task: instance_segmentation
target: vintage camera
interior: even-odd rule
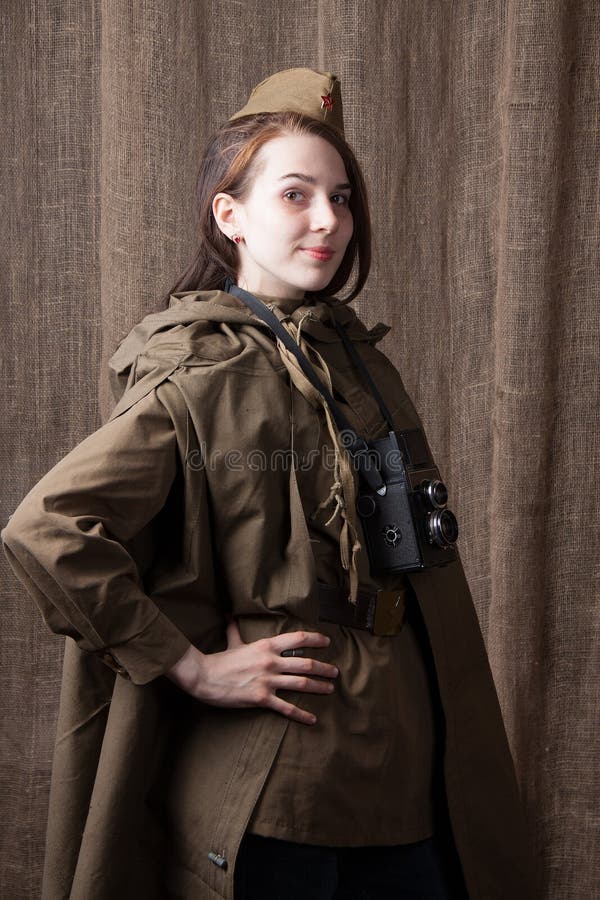
[[[404,430],[390,431],[387,437],[368,442],[368,465],[376,467],[384,484],[377,490],[370,487],[361,471],[360,486],[356,505],[363,527],[372,576],[381,576],[444,565],[456,558],[454,546],[458,536],[458,524],[455,516],[446,506],[448,497],[447,490],[434,463],[423,431],[420,427]]]

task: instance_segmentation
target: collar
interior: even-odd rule
[[[367,329],[354,310],[349,304],[340,303],[334,298],[289,299],[275,297],[261,293],[253,293],[256,297],[268,306],[280,321],[292,321],[297,327],[303,320],[302,333],[310,335],[320,341],[328,343],[340,342],[341,338],[334,325],[334,320],[343,325],[350,340],[366,340],[375,343],[383,338],[392,328],[388,325],[379,321],[372,329]],[[218,303],[244,309],[249,320],[265,328],[269,327],[257,316],[238,297],[220,290]]]

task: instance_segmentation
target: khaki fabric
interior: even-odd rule
[[[160,676],[193,643],[206,653],[223,649],[226,613],[236,616],[244,642],[319,625],[315,561],[295,467],[273,464],[300,440],[312,445],[326,418],[295,389],[267,326],[246,308],[231,305],[223,291],[175,293],[169,310],[146,317],[121,344],[111,361],[115,394],[125,388],[107,424],[69,453],[26,496],[1,534],[7,556],[52,629],[74,640],[79,655],[66,655],[50,807],[42,896],[105,900],[115,896],[213,896],[231,900],[237,850],[276,755],[292,722],[269,709],[211,707],[194,701]],[[416,769],[414,786],[396,775],[385,807],[392,814],[390,829],[427,828],[437,808],[440,839],[446,824],[439,811],[446,808],[455,846],[471,898],[534,897],[536,873],[495,688],[460,556],[445,566],[402,574],[400,582],[417,600],[436,671],[435,690],[443,709],[443,786],[431,791],[433,716],[419,729],[418,711],[408,703],[407,741],[388,742],[379,722],[369,769],[389,746],[395,754],[423,752],[425,770]],[[373,641],[370,655],[355,651],[366,645],[349,629],[339,629],[338,640],[312,655],[336,661],[349,676],[327,712],[321,696],[281,691],[304,709],[323,712],[324,726],[311,751],[335,752],[354,720],[343,705],[363,704],[363,716],[374,718],[382,698],[372,701],[368,689],[392,690],[393,676],[416,667],[408,677],[421,683],[416,701],[430,703],[424,657],[401,660],[400,671],[376,672],[395,659]],[[342,343],[330,317],[343,325],[379,389],[397,429],[421,425],[398,371],[374,345],[388,328],[382,323],[369,330],[349,306],[316,300],[288,314],[295,326],[311,311],[306,332],[333,345]],[[365,839],[352,821],[340,837],[345,846]],[[416,804],[408,820],[394,812],[408,797]],[[377,418],[366,424],[378,435],[388,426]],[[318,827],[318,810],[308,808],[307,826]],[[357,765],[357,748],[349,738],[350,767]],[[308,802],[319,799],[309,776]],[[380,584],[394,588],[399,577],[387,576]],[[96,668],[112,669],[112,685]],[[357,783],[358,793],[366,793],[365,777]],[[215,853],[227,863],[216,867]],[[365,393],[354,379],[354,393]]]
[[[543,880],[543,895],[551,900],[593,897],[599,878],[597,843],[598,779],[593,777],[598,756],[596,631],[600,535],[588,486],[600,462],[598,351],[600,345],[598,179],[600,149],[598,4],[569,2],[356,0],[251,2],[88,3],[8,0],[0,5],[1,185],[4,211],[0,218],[2,350],[2,525],[38,479],[101,423],[111,410],[106,363],[119,341],[170,289],[195,250],[193,183],[200,152],[214,129],[244,105],[253,86],[276,70],[301,65],[335,73],[341,79],[346,133],[366,173],[374,228],[374,260],[367,286],[352,305],[369,325],[381,320],[393,327],[379,346],[398,369],[425,425],[461,525],[460,552],[489,655]],[[0,892],[16,900],[39,897],[52,759],[62,675],[63,642],[52,635],[7,562],[1,558],[2,634],[0,720],[0,807],[7,827],[0,830]],[[133,687],[119,679],[117,698],[146,736],[151,712],[139,712]],[[84,734],[92,747],[110,709],[101,698]],[[91,669],[68,642],[67,666]],[[98,693],[112,674],[97,664]],[[136,737],[123,730],[122,754]],[[61,735],[75,724],[62,718]]]
[[[244,107],[229,117],[231,120],[258,112],[294,109],[326,122],[344,132],[342,96],[339,81],[332,73],[303,68],[295,68],[286,71],[284,76],[277,78],[270,76],[253,89]],[[331,98],[331,105],[322,102],[324,97]],[[315,97],[311,104],[306,104],[309,96]]]
[[[332,695],[310,697],[310,707],[319,719],[319,734],[290,723],[247,829],[253,833],[314,844],[349,846],[408,843],[429,837],[434,831],[433,784],[435,725],[425,662],[413,626],[406,618],[401,633],[387,638],[321,621],[316,628],[331,638],[328,656],[345,674]],[[315,516],[319,503],[328,496],[333,473],[334,446],[321,418],[320,428],[295,432],[293,444],[298,464],[297,479],[319,581],[349,588],[349,577],[340,564],[339,539],[341,522],[339,514],[327,525],[332,506]],[[369,439],[385,435],[387,428],[374,397],[365,387],[344,346],[326,333],[306,337],[325,362],[339,407],[356,431]],[[365,551],[359,554],[360,587],[375,590],[384,584],[371,576]],[[402,590],[405,604],[410,589],[404,578],[388,579],[386,585]],[[302,401],[294,390],[290,398],[292,420],[295,406]],[[282,310],[291,311],[299,303],[275,301]],[[266,303],[276,299],[259,295]],[[309,464],[315,458],[326,464]],[[398,802],[390,803],[390,796],[398,797]]]

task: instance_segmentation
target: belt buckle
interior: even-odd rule
[[[374,619],[373,634],[382,636],[398,634],[401,631],[404,617],[404,591],[394,590],[378,589],[376,595],[375,614]]]

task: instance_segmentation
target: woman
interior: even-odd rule
[[[359,166],[344,138],[339,81],[328,73],[296,68],[268,77],[210,142],[200,169],[198,203],[202,238],[196,259],[170,296],[168,309],[146,317],[120,345],[110,364],[118,403],[108,423],[73,450],[27,495],[2,534],[8,558],[54,631],[68,636],[50,803],[43,898],[352,898],[425,897],[522,898],[534,896],[517,786],[485,649],[458,553],[447,565],[378,578],[372,575],[356,510],[355,478],[328,403],[269,325],[248,306],[248,293],[262,301],[297,344],[355,431],[369,441],[388,435],[387,410],[397,430],[422,424],[395,368],[375,346],[390,327],[366,328],[347,304],[364,287],[370,264],[370,229],[366,192]],[[381,404],[349,354],[342,330],[375,384]],[[336,298],[357,265],[356,284],[344,302]]]

